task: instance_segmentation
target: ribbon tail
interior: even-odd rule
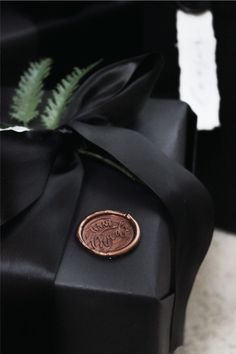
[[[182,337],[186,305],[192,286],[196,274],[209,246],[211,240],[213,229],[213,209],[210,197],[205,189],[197,179],[189,172],[174,161],[166,157],[162,152],[157,150],[145,137],[134,131],[123,128],[104,126],[106,127],[97,127],[74,121],[70,127],[87,140],[101,149],[108,153],[142,181],[151,189],[162,202],[169,216],[173,226],[175,243],[174,266],[175,272],[174,276],[175,294],[175,302],[173,314],[171,341],[171,350],[175,349],[178,345],[182,344]]]

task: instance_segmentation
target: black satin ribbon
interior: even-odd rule
[[[175,239],[174,270],[175,302],[173,315],[171,341],[171,350],[175,349],[182,341],[184,317],[184,311],[194,278],[208,248],[211,239],[213,228],[213,214],[211,201],[206,191],[196,178],[181,166],[168,158],[143,136],[132,129],[132,123],[137,116],[157,79],[161,66],[161,60],[156,54],[140,56],[111,65],[96,72],[87,79],[78,90],[68,109],[63,121],[63,128],[56,131],[34,131],[21,133],[9,132],[3,132],[3,197],[2,222],[8,228],[14,220],[26,214],[49,193],[47,187],[52,177],[60,179],[60,189],[65,193],[63,201],[63,213],[58,210],[59,216],[68,220],[67,226],[72,218],[76,200],[79,196],[83,170],[76,150],[83,142],[87,142],[96,148],[107,153],[126,168],[154,192],[161,201],[169,214],[174,229]],[[61,237],[60,248],[58,245],[58,256],[50,270],[50,283],[54,281],[53,274],[56,270],[65,240]],[[57,229],[59,235],[65,234],[65,230],[59,222]]]

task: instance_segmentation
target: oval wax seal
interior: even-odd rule
[[[77,237],[84,247],[85,247],[90,251],[101,256],[117,256],[128,252],[136,246],[140,238],[140,229],[136,220],[128,213],[123,213],[116,211],[106,210],[93,213],[84,219],[79,226],[77,232]]]

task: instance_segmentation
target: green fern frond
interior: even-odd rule
[[[70,101],[74,92],[77,88],[82,77],[86,74],[101,61],[94,63],[85,68],[81,69],[77,67],[74,68],[71,74],[68,75],[58,83],[56,87],[52,92],[52,97],[48,99],[44,112],[41,117],[42,121],[44,125],[47,129],[56,129],[60,124],[61,119],[66,107]]]
[[[52,61],[50,58],[46,58],[37,62],[31,62],[29,67],[23,74],[19,82],[18,87],[15,92],[15,95],[12,100],[11,112],[10,113],[11,117],[16,119],[21,122],[26,126],[32,120],[38,116],[39,112],[37,109],[40,102],[41,102],[43,93],[43,82],[45,78],[49,75],[52,63]]]

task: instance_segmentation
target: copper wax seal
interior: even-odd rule
[[[78,227],[77,236],[80,242],[90,251],[101,256],[117,256],[128,252],[136,246],[140,238],[140,229],[137,221],[129,214],[110,210],[106,210],[93,213],[84,219]]]

